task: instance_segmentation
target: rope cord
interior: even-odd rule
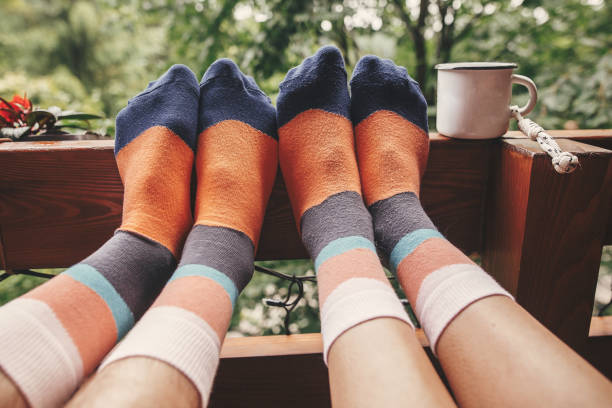
[[[564,174],[572,173],[578,167],[579,163],[578,158],[574,155],[561,149],[555,140],[551,136],[547,134],[541,126],[529,119],[524,117],[520,114],[518,106],[511,106],[511,115],[517,120],[519,129],[529,138],[538,142],[541,147],[552,159],[553,168],[559,173]]]

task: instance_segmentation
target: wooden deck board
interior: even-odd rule
[[[61,142],[38,142],[0,143],[0,229],[4,250],[4,265],[10,269],[56,267],[67,267],[86,257],[108,239],[120,223],[123,189],[114,160],[112,141],[65,141]],[[423,204],[433,220],[450,240],[466,252],[478,251],[482,244],[483,211],[485,200],[490,154],[497,141],[474,142],[454,140],[434,135],[431,142],[431,152],[421,194]],[[257,258],[261,260],[308,258],[307,254],[298,236],[283,181],[279,175],[266,212]]]

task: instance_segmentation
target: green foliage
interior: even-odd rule
[[[165,68],[165,61],[157,68],[158,58],[163,52],[166,29],[155,22],[148,23],[141,19],[138,2],[120,2],[102,0],[93,2],[8,0],[0,4],[0,95],[27,92],[34,104],[45,108],[52,106],[85,112],[100,113],[109,118],[98,131],[114,133],[113,118],[130,97],[145,87],[152,70],[156,74]]]
[[[398,0],[291,1],[283,0],[132,0],[128,1],[8,0],[0,4],[0,95],[28,92],[34,103],[44,107],[54,105],[86,112],[102,113],[109,118],[102,126],[103,131],[113,133],[112,119],[129,98],[174,63],[185,63],[201,76],[215,59],[225,57],[234,59],[244,71],[250,73],[273,99],[285,72],[322,45],[332,43],[343,51],[350,71],[360,56],[370,53],[393,59],[404,66],[419,80],[431,106],[435,105],[435,63],[468,60],[504,60],[518,62],[520,73],[532,76],[540,88],[540,102],[531,117],[547,128],[577,128],[612,127],[610,103],[612,59],[611,8],[601,0],[531,0],[527,1],[435,0],[412,1]],[[524,90],[517,87],[517,103],[525,99]]]
[[[602,260],[600,267],[599,276],[596,291],[594,309],[593,314],[603,316],[612,316],[612,246],[603,247]]]
[[[276,299],[285,299],[289,282],[278,278],[257,272],[255,272],[254,277],[244,290],[238,299],[234,311],[230,327],[230,335],[260,335],[279,334],[284,332],[284,323],[285,311],[279,307],[271,307],[264,305],[263,299],[267,298]],[[316,284],[307,282],[304,285],[305,295],[291,315],[291,322],[290,329],[292,333],[311,333],[320,331],[318,299]],[[314,274],[312,262],[303,260],[295,261],[275,261],[257,262],[262,266],[281,272],[298,276]],[[292,293],[298,293],[295,289]]]
[[[17,297],[29,291],[48,280],[48,279],[23,275],[15,275],[7,278],[0,282],[0,306]],[[36,271],[45,273],[56,274],[61,272],[65,269],[36,269]],[[5,272],[0,270],[0,276]]]

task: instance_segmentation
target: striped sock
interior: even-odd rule
[[[410,320],[389,283],[379,262],[373,242],[372,220],[363,203],[357,165],[354,150],[354,139],[349,114],[349,97],[343,60],[339,51],[333,47],[323,47],[312,57],[306,58],[299,67],[290,70],[280,87],[278,102],[279,141],[280,162],[295,216],[304,243],[314,261],[318,281],[325,360],[329,349],[337,337],[355,325],[379,317],[395,317],[410,324]]]
[[[457,314],[474,301],[492,295],[510,295],[487,274],[440,234],[423,210],[418,197],[421,178],[425,169],[429,147],[426,102],[416,82],[411,79],[404,68],[396,66],[389,60],[383,60],[373,56],[366,56],[358,62],[351,80],[352,99],[351,112],[355,130],[359,168],[366,202],[373,217],[376,242],[379,249],[386,256],[428,337],[434,351],[441,333]]]
[[[208,69],[202,81],[200,95],[199,138],[196,159],[196,166],[198,179],[196,201],[196,222],[188,237],[179,266],[160,296],[138,324],[105,361],[102,366],[129,356],[148,356],[165,362],[175,367],[191,380],[200,393],[202,405],[206,404],[217,366],[220,346],[227,330],[237,296],[251,279],[255,251],[267,202],[272,189],[277,168],[276,112],[270,101],[259,89],[252,78],[244,76],[233,62],[220,59]]]
[[[91,373],[114,344],[125,335],[158,294],[176,265],[175,256],[191,224],[189,185],[193,161],[197,119],[198,87],[194,74],[184,66],[174,66],[149,88],[130,101],[117,117],[116,159],[125,189],[122,225],[112,238],[88,258],[23,296],[5,305],[0,311],[0,365],[33,407],[59,406],[73,393],[84,377]]]

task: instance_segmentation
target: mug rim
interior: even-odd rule
[[[435,65],[435,70],[484,70],[507,69],[513,69],[518,67],[517,63],[501,62],[459,62],[455,63],[444,63]]]

